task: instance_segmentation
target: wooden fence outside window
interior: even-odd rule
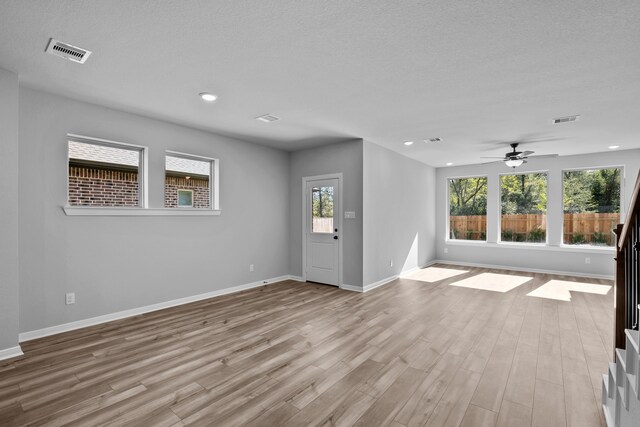
[[[620,213],[566,213],[564,219],[563,242],[567,244],[591,244],[613,246],[615,242],[615,237],[612,232],[620,220]],[[515,214],[511,215],[503,215],[501,221],[501,229],[503,240],[524,241],[544,241],[545,234],[547,229],[546,214]],[[486,240],[486,215],[470,215],[468,216],[450,216],[450,238],[466,240]]]

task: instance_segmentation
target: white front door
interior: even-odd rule
[[[338,178],[307,181],[305,194],[306,238],[306,280],[339,286],[339,245],[340,231],[339,214],[340,210],[339,201],[339,182]]]

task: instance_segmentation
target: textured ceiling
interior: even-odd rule
[[[434,166],[482,162],[480,156],[502,155],[512,140],[525,140],[521,148],[541,154],[570,154],[605,151],[608,145],[621,145],[621,149],[640,148],[640,0],[608,0],[516,1],[512,0],[352,1],[345,0],[197,1],[172,0],[48,1],[0,0],[0,67],[17,72],[23,85],[83,100],[289,150],[361,137]],[[50,37],[94,51],[85,65],[80,65],[43,53]],[[552,118],[580,113],[581,121],[559,125],[550,124]],[[219,101],[205,105],[196,94],[205,91],[219,95]],[[252,118],[269,112],[283,120],[266,124]],[[421,140],[441,136],[443,143],[427,145]],[[406,140],[417,141],[411,148],[401,144]]]

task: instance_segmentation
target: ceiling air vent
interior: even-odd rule
[[[46,50],[46,52],[78,63],[84,64],[87,59],[92,52],[72,45],[67,44],[51,38]]]
[[[264,114],[266,115],[259,116],[255,118],[257,120],[269,123],[270,122],[272,122],[280,120],[280,118],[273,115],[268,114]]]
[[[432,138],[424,140],[425,143],[435,143],[442,142],[442,139],[438,137],[433,137],[435,138]]]
[[[573,122],[577,120],[581,116],[577,115],[573,115],[575,116],[570,116],[558,118],[554,119],[553,122],[555,124],[570,122]]]

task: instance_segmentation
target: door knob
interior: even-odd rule
[[[333,236],[334,241],[335,240],[338,240],[338,236]]]

